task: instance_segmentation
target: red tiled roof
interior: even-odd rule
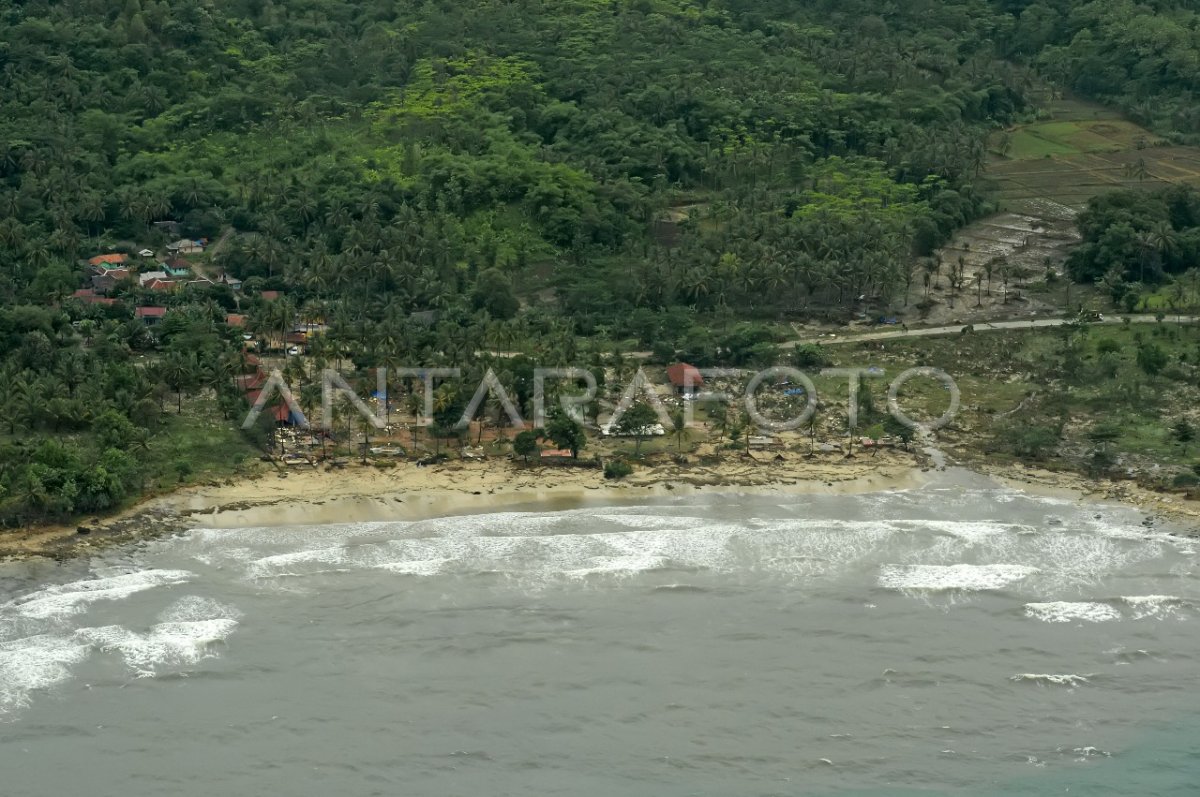
[[[115,304],[116,300],[111,298],[104,297],[96,294],[94,289],[85,288],[76,290],[71,297],[86,304],[99,305],[111,305]]]
[[[162,318],[169,310],[165,307],[153,306],[135,307],[135,317],[140,318]]]
[[[261,292],[261,298],[266,301],[272,301],[278,298],[282,295],[280,291],[274,290],[265,290]]]
[[[97,295],[94,289],[88,288],[82,288],[73,292],[71,297],[86,304],[110,305],[114,304],[117,300]]]
[[[168,280],[156,279],[149,280],[144,287],[153,291],[173,291],[178,287],[178,283]]]
[[[285,402],[280,402],[277,396],[276,401],[279,402],[268,406],[266,411],[273,415],[274,420],[281,423],[285,423],[289,422],[291,416],[290,411]],[[249,404],[253,407],[257,402],[261,394],[261,390],[255,390],[246,394],[246,398]]]
[[[267,381],[265,377],[260,371],[254,374],[240,375],[235,378],[235,385],[240,389],[244,391],[258,391]],[[253,402],[254,399],[249,399]]]
[[[694,387],[703,385],[704,381],[698,369],[686,363],[678,363],[667,368],[667,376],[672,385],[678,387],[683,387],[685,384],[685,380]]]
[[[108,254],[104,255],[99,255],[92,258],[88,261],[90,265],[99,265],[104,263],[113,264],[124,264],[127,260],[127,256],[123,254]]]
[[[228,314],[225,319],[225,321],[228,326],[240,328],[245,326],[246,320],[246,316],[241,314]]]

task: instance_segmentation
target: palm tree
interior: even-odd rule
[[[718,429],[718,436],[717,451],[719,452],[729,425],[729,410],[728,405],[723,402],[717,405],[716,409],[710,412],[710,422],[714,428]]]
[[[310,382],[301,386],[298,399],[301,409],[309,423],[309,429],[318,428],[318,433],[321,437],[322,459],[326,457],[326,446],[329,430],[325,428],[323,418],[318,424],[314,424],[317,412],[323,405],[323,386],[317,382]]]
[[[172,352],[161,362],[161,374],[163,381],[177,396],[177,415],[182,413],[182,396],[187,387],[195,383],[196,373],[195,364],[183,355],[177,352]]]
[[[1166,221],[1161,221],[1153,225],[1147,234],[1146,241],[1159,255],[1161,259],[1165,262],[1168,256],[1175,251],[1178,243],[1178,238],[1172,225]]]
[[[96,231],[93,226],[105,219],[105,210],[102,198],[97,193],[88,193],[81,197],[77,207],[78,218],[88,224],[88,231],[90,236],[95,237]]]
[[[1139,283],[1145,284],[1145,272],[1147,263],[1155,250],[1154,242],[1150,232],[1146,231],[1138,234],[1136,240],[1139,250]]]
[[[675,438],[677,449],[677,453],[681,453],[681,448],[683,440],[689,436],[690,432],[686,424],[684,413],[681,411],[676,411],[672,416],[672,431]]]
[[[370,438],[371,430],[375,428],[373,419],[360,414],[357,417],[357,424],[362,437],[362,448],[361,461],[363,465],[367,464],[367,455],[370,442]]]

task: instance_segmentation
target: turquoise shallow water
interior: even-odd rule
[[[957,472],[919,490],[851,496],[704,495],[662,502],[483,514],[426,521],[195,532],[105,553],[94,561],[0,567],[0,794],[6,795],[469,795],[1178,795],[1198,793],[1200,706],[1194,690],[1200,651],[1196,542],[1171,537],[1132,510],[1024,494]]]

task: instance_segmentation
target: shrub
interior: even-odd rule
[[[1175,475],[1172,482],[1173,486],[1177,488],[1187,488],[1194,487],[1200,484],[1200,479],[1194,473],[1184,472],[1180,472]]]
[[[828,366],[830,362],[828,358],[819,346],[812,344],[805,344],[796,347],[793,351],[792,358],[793,364],[799,368],[819,368]]]
[[[617,480],[625,478],[633,473],[633,467],[627,462],[623,460],[614,460],[605,464],[604,471],[604,478],[612,480]]]

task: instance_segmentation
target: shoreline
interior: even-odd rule
[[[282,527],[354,522],[403,521],[521,509],[559,510],[705,492],[769,492],[787,494],[855,494],[920,487],[936,478],[937,469],[922,464],[917,454],[885,450],[875,457],[796,459],[767,465],[735,457],[712,465],[678,465],[671,461],[643,468],[624,481],[607,481],[597,468],[522,466],[508,460],[458,461],[423,467],[404,461],[389,467],[362,465],[261,474],[241,480],[186,487],[81,526],[41,526],[0,533],[0,562],[40,558],[65,559],[92,554],[110,547],[201,528],[233,529],[260,526]],[[1200,506],[1178,495],[1158,493],[1123,482],[1096,481],[1075,473],[968,462],[950,466],[981,475],[1011,488],[1065,498],[1119,503],[1148,513],[1148,522],[1164,519],[1188,527],[1183,533],[1200,535]]]
[[[766,465],[735,457],[710,465],[678,465],[671,461],[648,465],[621,481],[606,480],[598,468],[525,466],[506,460],[459,460],[423,467],[407,461],[388,467],[352,464],[341,468],[300,469],[188,487],[148,499],[108,517],[96,517],[71,525],[44,525],[0,533],[0,562],[36,558],[69,559],[118,545],[177,533],[193,528],[235,528],[419,519],[550,505],[560,509],[705,491],[785,491],[791,493],[859,493],[916,486],[927,479],[915,453],[885,452],[876,457],[797,459]]]

